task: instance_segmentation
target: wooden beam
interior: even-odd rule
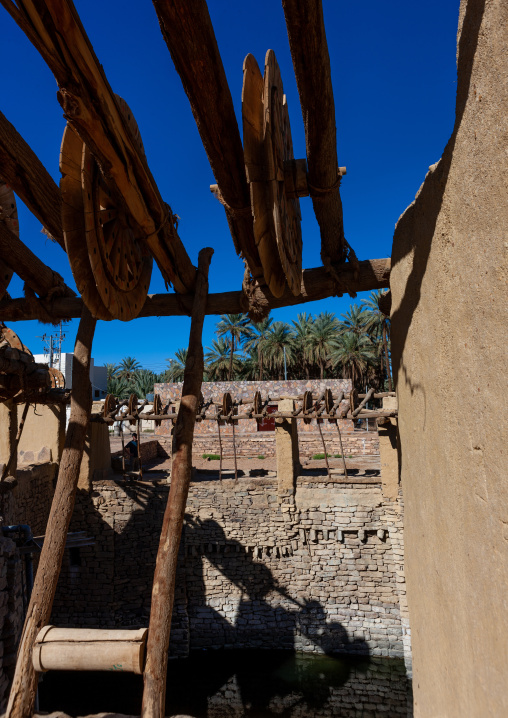
[[[207,248],[199,251],[198,274],[194,298],[188,352],[185,367],[182,395],[174,432],[173,455],[170,492],[164,516],[154,576],[146,657],[142,711],[143,718],[164,718],[168,653],[175,586],[178,554],[192,469],[192,448],[195,422],[199,404],[204,367],[202,336],[208,290],[208,271],[213,249]]]
[[[92,404],[92,394],[89,374],[91,351],[96,322],[84,306],[77,334],[72,366],[73,384],[70,419],[59,469],[58,478],[32,593],[25,620],[6,714],[7,718],[29,718],[33,713],[38,678],[32,663],[32,651],[35,640],[41,628],[49,623],[55,593],[66,543],[68,530],[73,511],[81,462]]]
[[[45,264],[8,228],[4,222],[0,221],[0,253],[4,262],[42,298],[54,296],[75,297],[75,292],[66,285],[62,277]]]
[[[262,277],[262,268],[254,237],[249,189],[246,178],[243,148],[230,91],[209,13],[206,0],[153,0],[163,36],[190,102],[192,111],[219,190],[216,194],[224,205],[236,251],[244,257],[253,277]]]
[[[325,267],[331,262],[340,262],[346,259],[347,246],[344,235],[342,206],[339,187],[341,175],[338,171],[336,139],[335,111],[330,64],[321,0],[282,0],[293,63],[304,121],[308,167],[308,183],[314,209],[321,230],[321,256]]]
[[[349,264],[335,266],[338,282],[322,267],[303,270],[302,279],[302,293],[295,297],[288,288],[279,299],[274,298],[266,287],[256,286],[251,297],[262,312],[267,312],[271,309],[296,305],[337,295],[350,291],[361,292],[388,287],[391,263],[390,258],[384,258],[359,262],[356,278],[353,266]],[[156,294],[148,296],[144,306],[137,318],[152,316],[191,316],[194,295]],[[249,308],[249,301],[243,291],[233,291],[208,295],[206,314],[216,315],[247,312]],[[0,300],[0,320],[7,322],[21,321],[38,318],[33,308],[26,299]],[[56,299],[51,302],[41,302],[48,315],[54,317],[55,321],[79,317],[83,304],[80,298],[73,299]]]
[[[60,89],[57,95],[67,120],[90,149],[98,163],[118,203],[124,207],[140,235],[144,236],[165,278],[173,283],[177,292],[193,291],[196,272],[177,233],[171,211],[163,201],[139,144],[122,113],[73,4],[70,0],[48,0],[34,3],[27,0],[19,0],[17,8],[10,0],[0,0],[32,42],[54,74]]]
[[[52,238],[65,250],[61,220],[61,201],[60,190],[37,156],[4,115],[0,111],[0,174],[43,225]]]

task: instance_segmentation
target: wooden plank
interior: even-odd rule
[[[39,631],[49,623],[55,593],[74,505],[79,473],[92,404],[92,394],[89,374],[91,350],[96,321],[84,306],[77,334],[72,365],[73,385],[70,419],[59,469],[58,478],[32,593],[24,625],[6,714],[7,718],[29,718],[33,713],[37,684],[37,675],[32,664],[32,650]]]
[[[266,288],[256,286],[253,297],[263,312],[267,312],[271,309],[297,305],[334,296],[348,290],[359,292],[388,287],[391,264],[390,258],[361,261],[355,278],[353,265],[347,264],[336,267],[336,275],[342,284],[337,284],[334,278],[322,267],[303,270],[302,289],[300,296],[295,296],[287,288],[281,298],[274,298]],[[149,295],[138,317],[157,316],[190,316],[192,309],[193,295],[156,294]],[[247,312],[249,308],[249,301],[242,291],[209,294],[206,307],[206,314],[216,315]],[[0,320],[11,322],[37,318],[33,309],[25,299],[0,300]],[[51,302],[44,302],[44,308],[57,320],[79,317],[83,304],[80,298],[74,299],[57,299]]]
[[[213,172],[218,184],[221,201],[224,205],[236,251],[244,257],[253,276],[262,277],[261,264],[254,237],[249,190],[246,180],[243,149],[231,95],[207,6],[206,0],[154,0],[153,4],[157,13],[162,33],[189,100],[196,123]]]
[[[282,0],[293,63],[304,121],[308,167],[308,184],[321,234],[321,257],[325,266],[329,266],[329,262],[345,261],[347,246],[344,235],[342,205],[340,195],[336,139],[335,106],[331,78],[331,70],[321,0]]]
[[[45,2],[19,1],[19,10],[13,9],[12,3],[1,1],[27,35],[53,72],[60,89],[57,96],[68,121],[89,148],[98,162],[111,190],[117,195],[118,205],[125,208],[136,231],[143,235],[164,276],[180,292],[193,291],[196,272],[177,233],[170,207],[164,203],[139,145],[139,139],[133,135],[110,86],[71,0],[49,0]]]
[[[208,272],[213,250],[206,247],[200,251],[198,262],[198,275],[193,307],[188,352],[185,368],[182,396],[174,433],[171,485],[163,522],[154,577],[146,657],[142,711],[143,718],[165,718],[166,676],[172,612],[173,608],[178,553],[192,469],[192,447],[195,421],[199,406],[204,366],[202,335],[208,289]]]
[[[43,225],[52,238],[65,250],[61,220],[61,199],[58,187],[37,156],[4,115],[0,111],[0,174]]]
[[[8,228],[4,222],[0,221],[0,253],[4,262],[42,298],[47,296],[76,297],[75,292],[66,285],[62,277],[45,264],[19,239],[17,235]]]

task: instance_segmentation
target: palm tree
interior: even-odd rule
[[[293,327],[292,331],[295,349],[300,360],[307,379],[310,379],[310,365],[312,361],[312,354],[310,346],[310,335],[314,320],[312,315],[305,313],[299,313],[296,321],[292,321]]]
[[[337,319],[333,313],[328,312],[324,312],[319,314],[313,322],[309,332],[309,337],[308,342],[309,348],[309,352],[313,359],[318,364],[320,371],[320,379],[323,379],[326,366],[329,362],[334,340],[337,338],[339,325]]]
[[[231,377],[232,366],[236,373],[241,367],[241,362],[237,355],[232,356],[233,366],[231,365],[230,342],[222,337],[217,340],[213,340],[211,348],[206,346],[207,352],[205,356],[207,373],[212,380],[224,381],[229,372],[229,381]]]
[[[109,380],[117,375],[119,369],[117,365],[113,363],[106,363],[105,367],[106,367],[107,378],[108,382]]]
[[[249,357],[246,361],[250,362],[250,365],[252,369],[252,352],[257,352],[257,362],[256,362],[258,371],[257,378],[259,381],[263,381],[263,354],[266,342],[273,321],[274,320],[268,317],[258,323],[252,323],[251,328],[253,334],[244,341],[244,349],[249,353]],[[255,375],[247,377],[254,380]]]
[[[118,367],[118,376],[130,381],[132,380],[135,373],[141,368],[141,364],[133,357],[125,357],[120,363]]]
[[[352,304],[347,312],[341,315],[341,320],[339,326],[339,330],[341,334],[352,333],[358,335],[365,333],[365,325],[367,320],[365,307],[361,305]]]
[[[229,314],[221,316],[221,320],[216,327],[216,332],[219,338],[229,334],[230,336],[229,344],[230,350],[229,379],[231,382],[233,373],[233,360],[235,349],[235,342],[238,347],[244,340],[252,335],[252,330],[250,325],[250,321],[246,313],[241,314]]]
[[[184,377],[186,361],[187,361],[188,349],[186,348],[179,348],[175,353],[175,359],[167,359],[168,363],[170,363],[170,370],[173,382],[179,382],[183,381]]]
[[[108,379],[107,384],[107,390],[109,394],[111,394],[120,400],[128,399],[131,393],[131,386],[130,382],[123,377],[117,376],[113,376]]]
[[[388,390],[393,392],[393,387],[390,367],[389,350],[390,320],[380,309],[380,301],[384,294],[380,289],[372,292],[368,300],[364,300],[365,313],[366,319],[365,328],[369,335],[373,338],[377,336],[382,338],[382,346],[385,370],[388,383]]]
[[[263,361],[263,353],[258,351],[258,349],[253,348],[242,358],[241,365],[238,372],[238,377],[242,380],[260,380],[260,376],[262,376],[262,366],[260,366],[260,360]]]
[[[146,399],[147,394],[152,394],[154,390],[154,384],[158,378],[151,370],[145,369],[141,369],[135,373],[132,383],[132,391],[142,400]]]
[[[376,359],[371,342],[365,335],[360,335],[350,332],[338,336],[333,343],[330,359],[333,367],[340,366],[345,377],[351,379],[354,386],[362,380],[369,364],[374,363]]]
[[[284,364],[285,360],[288,367],[292,365],[294,361],[294,345],[291,331],[289,327],[286,323],[278,321],[273,323],[269,330],[264,343],[264,349],[267,365],[271,368],[278,372],[279,379],[283,379]]]

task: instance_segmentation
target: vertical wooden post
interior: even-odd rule
[[[15,475],[16,471],[15,472],[17,461],[17,452],[19,443],[23,430],[26,418],[30,404],[27,402],[24,407],[21,419],[15,439],[11,451],[9,458],[1,474],[0,481],[3,481],[6,476],[10,473]]]
[[[276,418],[275,423],[276,453],[277,465],[278,488],[279,494],[288,491],[294,492],[297,475],[300,469],[298,438],[296,419]],[[278,411],[285,413],[294,412],[294,401],[291,399],[285,399],[278,402]]]
[[[199,251],[198,270],[192,314],[188,353],[185,368],[182,395],[174,433],[174,455],[169,496],[164,516],[155,570],[146,657],[142,711],[142,718],[165,718],[166,677],[172,612],[173,608],[178,553],[192,468],[192,446],[196,415],[198,410],[204,367],[202,339],[202,332],[208,293],[208,270],[213,252],[209,247]]]
[[[92,405],[92,394],[89,374],[91,351],[96,322],[85,306],[82,312],[77,334],[72,365],[73,388],[71,395],[71,406],[70,419],[59,469],[58,478],[37,572],[22,634],[14,677],[5,718],[30,718],[33,712],[37,686],[37,675],[32,664],[32,651],[35,639],[41,628],[49,623],[55,593],[62,562],[69,525],[73,511],[80,467]]]

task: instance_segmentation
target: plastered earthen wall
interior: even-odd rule
[[[379,479],[363,479],[366,483],[346,484],[324,478],[299,477],[296,490],[280,491],[277,479],[197,480],[191,483],[179,561],[171,650],[177,654],[186,654],[190,648],[294,648],[305,651],[330,652],[355,652],[365,655],[402,657],[408,646],[407,622],[401,620],[400,599],[405,593],[403,558],[401,500],[384,500]],[[79,563],[66,556],[55,600],[52,620],[58,625],[115,627],[147,625],[154,566],[161,523],[169,486],[94,481],[93,493],[79,492],[71,530],[84,530],[96,539],[94,546],[81,549]]]
[[[508,511],[506,385],[508,307],[507,292],[508,221],[508,3],[497,0],[463,0],[460,6],[456,124],[440,161],[432,166],[414,202],[401,217],[395,231],[391,271],[393,368],[397,380],[402,484],[405,502],[406,575],[413,648],[415,711],[416,718],[508,716]]]

